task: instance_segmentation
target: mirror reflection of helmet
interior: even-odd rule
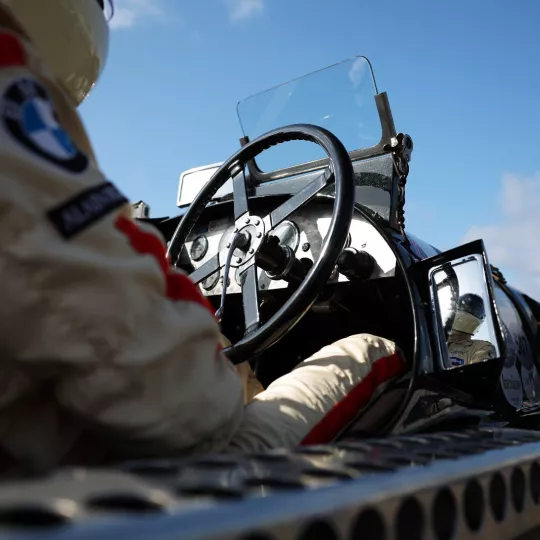
[[[105,66],[108,53],[109,31],[106,12],[114,10],[112,0],[0,0],[0,11],[5,12],[12,21],[27,35],[37,48],[56,78],[75,105],[79,105],[91,91]]]
[[[452,331],[456,331],[471,335],[473,335],[480,325],[484,320],[486,316],[485,305],[484,301],[478,294],[468,293],[459,297],[456,308],[456,312],[452,327]]]
[[[476,317],[481,320],[484,320],[486,315],[484,301],[478,294],[469,293],[461,296],[458,301],[457,309],[468,313]]]

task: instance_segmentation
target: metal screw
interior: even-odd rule
[[[240,257],[239,256],[236,260],[237,263],[241,263],[242,262],[242,258]]]
[[[248,224],[250,223],[250,218],[246,218],[245,223]]]
[[[257,218],[254,222],[255,225],[258,226],[260,222],[259,218],[258,220]]]
[[[302,246],[302,251],[307,252],[310,248],[310,244],[306,242]]]
[[[262,233],[260,232],[259,231],[256,235],[257,238],[261,238],[262,237]]]
[[[254,249],[252,248],[250,248],[249,251],[250,254],[253,254],[254,253]]]
[[[230,248],[231,244],[229,241],[226,245],[226,248]]]
[[[261,289],[265,289],[266,287],[266,285],[265,284],[261,284],[260,287]]]

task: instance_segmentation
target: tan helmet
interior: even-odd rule
[[[77,106],[85,99],[100,75],[105,65],[108,51],[109,30],[104,11],[104,0],[0,0],[0,8],[5,7],[39,50],[57,78]]]

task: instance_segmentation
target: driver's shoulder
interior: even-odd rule
[[[42,57],[38,49],[22,34],[6,26],[0,25],[0,88],[2,103],[1,108],[3,120],[5,115],[13,114],[13,107],[16,102],[23,103],[30,99],[41,98],[45,101],[50,101],[55,116],[59,123],[68,133],[78,147],[94,160],[94,156],[92,148],[74,103],[70,99],[55,78],[52,71]]]
[[[101,172],[76,107],[55,79],[36,49],[25,37],[11,29],[0,25],[0,176],[4,188],[0,197],[1,206],[11,209],[15,208],[17,212],[3,212],[4,233],[11,236],[31,230],[45,220],[62,237],[69,237],[114,210],[129,206],[128,201]]]

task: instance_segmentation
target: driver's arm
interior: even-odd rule
[[[152,229],[131,220],[129,203],[100,172],[75,110],[58,87],[45,75],[29,46],[17,37],[10,41],[13,50],[0,50],[0,177],[3,185],[0,194],[0,264],[2,283],[0,290],[0,342],[4,375],[10,373],[9,389],[0,396],[0,420],[19,414],[14,422],[0,421],[0,438],[8,449],[18,448],[14,434],[26,429],[26,436],[33,437],[36,454],[56,448],[60,454],[68,449],[59,424],[47,431],[39,422],[39,412],[16,407],[33,393],[40,392],[58,405],[59,415],[74,415],[79,427],[89,426],[121,450],[127,443],[130,455],[167,452],[173,449],[210,450],[226,443],[241,422],[243,406],[242,384],[235,369],[221,352],[219,326],[196,286],[185,275],[166,264],[164,243]],[[29,114],[25,117],[15,114],[23,108]]]

